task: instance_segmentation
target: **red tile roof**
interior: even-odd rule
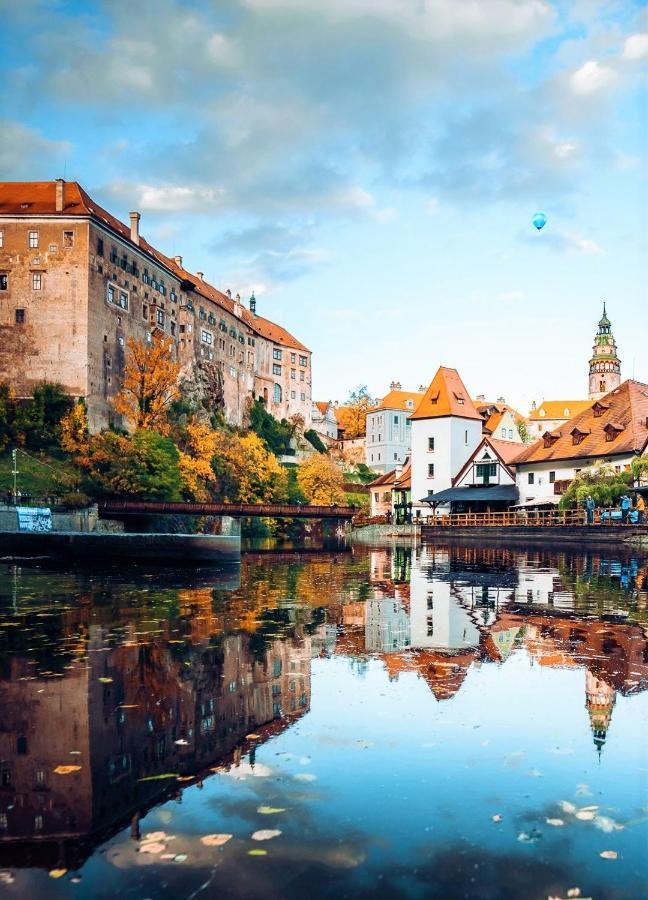
[[[376,479],[368,484],[368,487],[371,488],[380,486],[384,486],[393,485],[396,480],[396,473],[394,469],[381,475]]]
[[[532,445],[525,447],[515,460],[516,464],[565,459],[581,459],[589,457],[605,457],[621,454],[644,453],[648,447],[648,385],[632,380],[626,380],[617,388],[596,402],[551,433],[551,441],[545,442],[544,436]],[[584,435],[580,443],[574,445],[573,432]],[[610,442],[606,439],[611,426],[614,437]]]
[[[423,392],[411,392],[399,390],[392,390],[372,407],[370,411],[371,412],[387,409],[395,409],[413,412],[420,402],[423,397]]]
[[[307,347],[300,342],[285,329],[269,320],[259,316],[254,316],[252,327],[263,337],[277,344],[308,353],[310,352]]]
[[[415,411],[410,418],[414,420],[453,416],[482,421],[482,417],[477,410],[457,371],[450,368],[440,367]]]
[[[531,411],[528,418],[529,421],[557,420],[567,420],[577,415],[591,406],[592,400],[554,400],[552,401],[543,401],[536,409]]]

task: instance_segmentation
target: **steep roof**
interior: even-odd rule
[[[395,479],[394,488],[396,490],[407,490],[411,489],[411,477],[412,469],[411,460],[407,459],[400,476]]]
[[[531,411],[527,421],[541,421],[546,420],[569,419],[576,416],[584,410],[591,406],[592,400],[556,400],[552,401],[543,401],[536,409]]]
[[[437,418],[451,416],[482,421],[482,417],[477,410],[456,369],[439,367],[432,381],[411,418],[411,420]]]
[[[330,401],[314,401],[315,405],[321,414],[322,416],[326,416],[328,410],[330,405]]]
[[[634,380],[626,380],[620,386],[589,406],[582,412],[550,433],[551,437],[548,442],[543,437],[533,444],[524,448],[514,461],[517,464],[566,459],[577,459],[644,452],[648,446],[648,385]],[[573,432],[577,432],[581,439],[575,445]],[[609,441],[608,434],[613,438]]]
[[[391,470],[393,471],[386,472],[381,475],[376,479],[368,484],[369,488],[392,485],[396,480],[396,470]]]
[[[524,421],[524,417],[513,408],[504,403],[476,403],[476,408],[484,420],[484,430],[493,433],[497,430],[506,412],[510,412],[516,425]]]
[[[379,401],[369,412],[374,412],[387,409],[413,412],[420,402],[423,396],[423,392],[411,392],[399,390],[391,390],[388,394]]]
[[[267,319],[254,315],[245,307],[236,303],[234,299],[178,264],[175,258],[168,257],[154,247],[140,234],[138,244],[132,241],[130,228],[104,209],[90,197],[77,181],[64,181],[64,200],[62,212],[56,211],[56,181],[42,182],[0,182],[0,215],[45,216],[85,216],[94,218],[108,227],[134,248],[147,253],[182,280],[188,283],[195,292],[218,305],[243,322],[260,336],[297,350],[310,351],[286,330]]]

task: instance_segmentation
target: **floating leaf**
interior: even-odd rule
[[[158,854],[165,850],[166,845],[162,842],[151,841],[143,844],[140,847],[140,852],[143,853],[154,854]]]
[[[267,854],[267,850],[261,849],[252,849],[248,851],[248,855],[253,856],[266,856]]]
[[[70,774],[81,770],[81,766],[75,765],[59,765],[53,770],[55,774],[64,775]]]
[[[617,851],[611,850],[605,850],[599,854],[601,858],[613,860],[618,858],[618,854]]]
[[[165,773],[163,774],[148,776],[138,779],[138,782],[144,782],[160,780],[171,779],[177,779],[177,773]]]
[[[581,896],[581,889],[577,887],[572,888],[568,889],[567,893],[567,897],[570,898],[577,898]]]
[[[111,683],[113,682],[113,678],[111,677],[99,677],[99,682],[104,683]]]
[[[260,735],[255,733],[251,733],[246,736],[247,741],[248,740],[259,740],[261,736]]]
[[[491,817],[493,822],[498,823],[502,821],[502,817],[501,814],[496,814]]]
[[[310,773],[299,773],[294,775],[294,779],[305,782],[311,782],[316,780],[316,776]]]
[[[179,863],[185,862],[187,858],[187,854],[180,853],[182,854],[177,854],[173,859],[174,862]]]
[[[590,821],[594,819],[596,814],[595,810],[594,810],[584,808],[579,810],[575,814],[576,818],[580,820],[586,821]]]
[[[556,827],[564,826],[565,822],[559,818],[547,818],[546,821],[547,824]]]
[[[575,814],[577,807],[573,804],[568,801],[562,800],[559,804],[562,810],[566,813],[571,814]]]
[[[57,879],[65,875],[69,871],[65,868],[57,868],[49,871],[49,876],[53,878]]]
[[[618,823],[610,817],[601,815],[596,815],[593,821],[594,826],[606,833],[611,833],[617,830],[623,830],[624,826]]]
[[[221,846],[228,842],[232,837],[232,834],[212,834],[203,836],[200,840],[206,846]]]
[[[258,841],[264,841],[272,839],[281,835],[283,833],[279,830],[275,829],[262,829],[254,832],[251,836],[253,840]]]
[[[155,842],[165,840],[167,836],[164,831],[157,831],[155,832],[147,833],[142,837],[141,841],[142,843],[151,842]]]
[[[268,806],[260,806],[257,810],[258,813],[265,815],[277,814],[285,812],[287,810],[284,808],[280,808]]]

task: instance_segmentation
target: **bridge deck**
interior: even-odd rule
[[[249,517],[298,518],[318,518],[351,519],[357,512],[356,508],[344,506],[326,506],[287,504],[255,504],[146,501],[127,501],[105,500],[98,504],[99,512],[102,517],[120,518],[126,515],[172,515]]]

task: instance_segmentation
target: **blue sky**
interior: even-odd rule
[[[505,397],[525,412],[531,400],[585,397],[587,364],[602,298],[607,300],[626,375],[648,381],[647,111],[648,7],[632,0],[265,0],[56,2],[0,0],[4,97],[0,167],[3,179],[74,179],[122,219],[139,208],[144,236],[224,289],[257,294],[260,312],[288,327],[313,350],[315,397],[342,400],[360,383],[380,397],[394,378],[411,389],[430,381],[439,363],[458,368],[470,392]],[[545,211],[549,222],[539,234],[530,223],[536,210]]]

